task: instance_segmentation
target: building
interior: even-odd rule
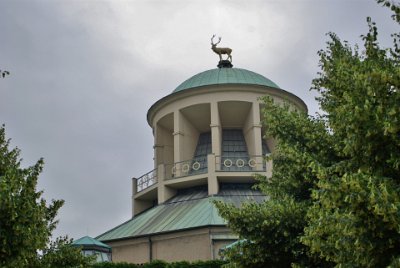
[[[97,237],[97,239],[111,246],[113,251],[113,261],[122,261],[142,263],[159,258],[167,261],[216,259],[220,248],[235,241],[237,237],[230,231],[212,203],[213,200],[221,200],[239,205],[244,202],[251,201],[261,202],[267,198],[252,188],[255,172],[271,177],[272,163],[264,161],[264,156],[274,150],[275,140],[263,138],[264,128],[261,124],[262,118],[261,110],[263,106],[258,97],[269,95],[277,102],[286,101],[299,110],[307,110],[305,103],[298,97],[278,87],[275,83],[263,76],[248,70],[235,68],[227,61],[221,61],[218,68],[205,71],[195,75],[182,83],[170,94],[159,100],[151,106],[147,114],[147,121],[153,130],[154,140],[154,170],[138,178],[133,178],[132,219]]]
[[[96,262],[109,262],[112,260],[111,256],[111,247],[93,238],[88,236],[85,236],[72,242],[72,246],[81,248],[81,251],[84,256],[92,256],[92,255],[96,256]]]

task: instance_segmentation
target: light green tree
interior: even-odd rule
[[[242,267],[285,267],[296,266],[319,267],[400,267],[400,75],[400,60],[399,35],[394,33],[394,47],[386,49],[379,47],[377,26],[368,18],[369,31],[363,38],[363,50],[351,46],[332,33],[326,49],[319,52],[321,71],[313,82],[313,89],[320,93],[318,100],[324,115],[314,118],[290,109],[288,105],[278,106],[269,98],[264,98],[265,105],[264,114],[267,135],[275,138],[280,142],[272,156],[274,163],[272,179],[259,178],[259,186],[270,198],[263,204],[248,204],[239,209],[227,204],[217,203],[221,215],[228,220],[228,225],[245,240],[227,254],[231,261]],[[376,1],[392,9],[394,21],[400,22],[400,8],[391,1]]]
[[[56,242],[50,243],[51,235],[56,226],[57,222],[55,218],[64,201],[62,200],[53,200],[49,205],[42,196],[43,192],[36,189],[39,176],[43,167],[43,160],[41,159],[33,166],[25,168],[21,168],[20,150],[17,148],[9,149],[10,140],[6,139],[5,130],[4,126],[0,126],[0,131],[0,267],[57,267],[50,261],[71,258],[77,261],[71,266],[62,266],[65,267],[74,267],[83,264],[89,264],[91,260],[81,256],[79,249],[64,249],[70,243],[64,239],[58,239]],[[69,254],[64,254],[67,250]],[[40,251],[44,254],[40,255]]]

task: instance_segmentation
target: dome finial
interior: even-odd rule
[[[231,68],[233,67],[232,62],[232,57],[231,52],[232,54],[232,50],[231,48],[223,47],[217,47],[221,40],[221,37],[219,37],[219,39],[217,43],[214,43],[213,40],[216,35],[214,34],[211,39],[211,48],[215,53],[219,55],[220,60],[218,66],[220,68]],[[228,56],[226,60],[223,60],[222,57],[223,54],[225,54]]]

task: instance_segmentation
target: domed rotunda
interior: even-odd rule
[[[97,239],[111,246],[113,254],[113,261],[123,261],[137,263],[143,263],[156,259],[168,261],[188,261],[218,259],[220,248],[237,240],[237,236],[231,232],[213,204],[212,200],[220,200],[238,205],[244,202],[262,202],[267,197],[252,188],[255,173],[272,176],[272,162],[265,161],[264,157],[274,150],[275,142],[272,138],[263,139],[264,127],[262,121],[260,96],[268,95],[278,102],[286,101],[299,110],[308,111],[305,103],[295,95],[282,89],[268,78],[251,71],[232,67],[228,65],[198,73],[182,83],[168,95],[155,102],[147,112],[147,121],[153,131],[154,139],[154,169],[139,177],[132,179],[132,218],[118,226],[100,235]]]

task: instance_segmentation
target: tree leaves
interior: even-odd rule
[[[43,159],[39,159],[34,165],[26,168],[21,168],[21,161],[19,157],[20,152],[18,148],[9,149],[9,145],[10,141],[6,139],[4,125],[0,127],[0,267],[61,267],[54,263],[50,265],[52,260],[71,262],[72,260],[76,260],[74,267],[78,264],[83,263],[89,263],[90,260],[86,259],[80,254],[79,250],[66,248],[67,243],[66,239],[59,239],[54,243],[50,243],[51,234],[58,222],[56,218],[58,211],[65,202],[62,200],[53,200],[48,204],[42,196],[43,192],[36,189],[39,176],[43,168],[44,163]],[[39,258],[38,251],[44,251],[44,258]],[[46,256],[47,252],[52,255]]]
[[[10,75],[10,72],[8,71],[4,71],[0,70],[0,77],[4,78],[8,75]]]
[[[393,48],[381,48],[378,41],[378,26],[367,17],[369,32],[361,37],[364,43],[361,51],[358,46],[352,47],[333,33],[328,34],[330,39],[325,50],[319,51],[321,71],[313,82],[312,88],[321,94],[317,99],[324,114],[315,118],[294,110],[289,103],[276,105],[270,97],[263,98],[265,105],[263,112],[264,125],[267,130],[266,135],[279,141],[275,151],[271,156],[274,166],[272,178],[258,177],[260,189],[270,197],[264,204],[250,204],[237,209],[231,205],[217,204],[222,217],[228,220],[228,225],[246,241],[242,246],[227,254],[230,260],[242,267],[275,267],[331,267],[399,267],[400,253],[400,151],[400,64],[399,34],[394,34]],[[394,12],[393,18],[400,23],[400,7],[391,1],[377,0]],[[280,263],[283,259],[289,263]]]

